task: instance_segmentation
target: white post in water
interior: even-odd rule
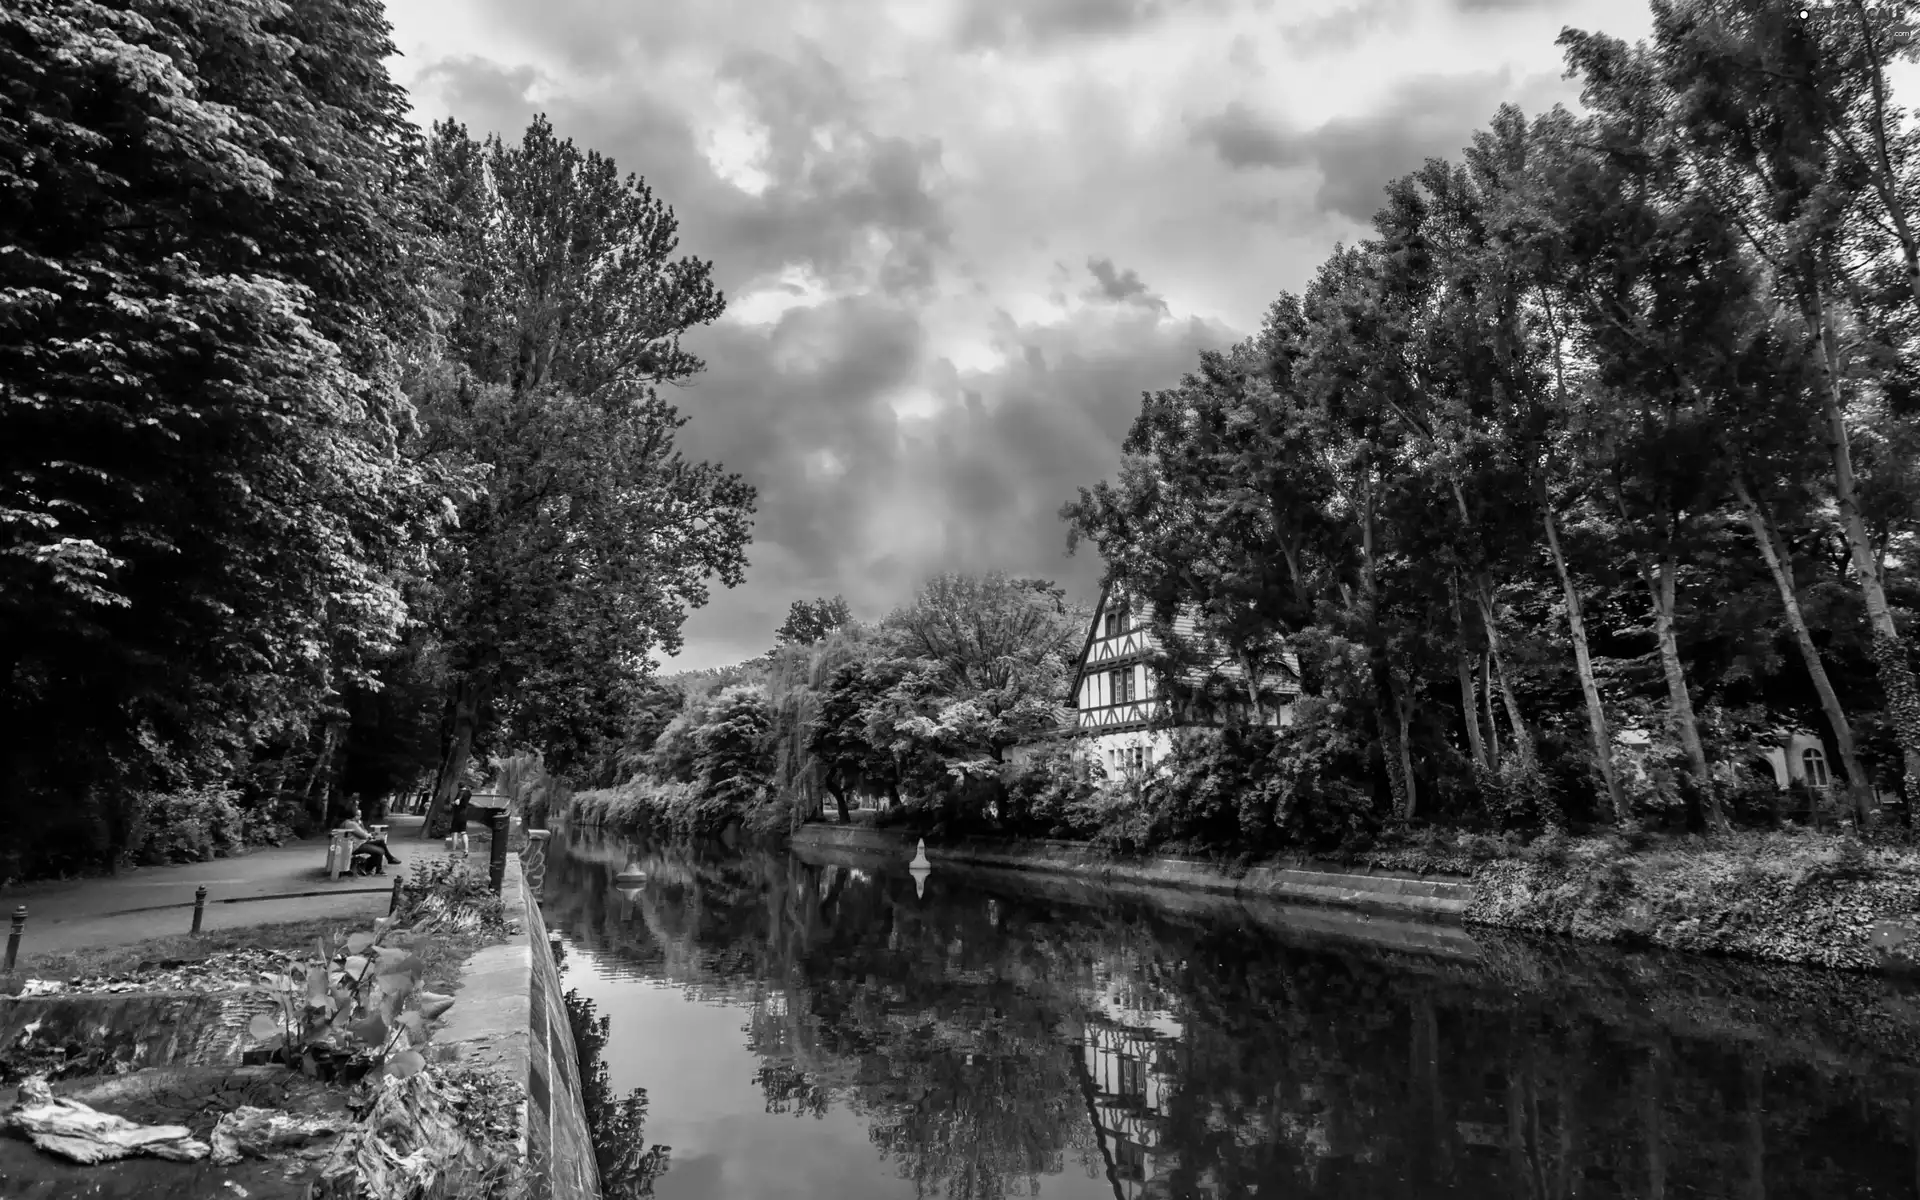
[[[924,838],[918,841],[916,855],[910,863],[910,868],[925,869],[930,868],[931,864],[926,856]]]

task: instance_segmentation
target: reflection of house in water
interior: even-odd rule
[[[1167,1013],[1142,1006],[1142,990],[1120,978],[1096,995],[1083,1021],[1069,1021],[1066,1032],[1079,1051],[1077,1066],[1090,1117],[1115,1195],[1123,1200],[1151,1200],[1171,1196],[1169,1175],[1177,1165],[1177,1156],[1167,1141],[1165,1113],[1182,1026]],[[1204,1183],[1182,1194],[1210,1197],[1213,1189]]]

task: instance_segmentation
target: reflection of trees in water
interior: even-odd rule
[[[635,1088],[625,1097],[615,1097],[603,1053],[609,1030],[608,1018],[596,1016],[594,1003],[570,990],[562,997],[579,1059],[582,1100],[598,1166],[603,1196],[608,1200],[646,1200],[654,1195],[654,1183],[669,1168],[669,1148],[657,1145],[648,1148],[643,1135],[648,1102],[645,1088]]]
[[[1094,906],[934,876],[918,902],[909,879],[806,864],[791,856],[684,849],[649,853],[649,885],[631,898],[611,886],[626,847],[575,843],[555,856],[547,890],[551,921],[614,964],[741,1006],[769,1111],[821,1115],[837,1102],[864,1116],[874,1142],[924,1194],[970,1199],[1028,1194],[1042,1177],[1075,1167],[1106,1178],[1116,1196],[1527,1197],[1904,1195],[1915,1187],[1916,1072],[1890,1017],[1873,1045],[1818,1053],[1846,1036],[1729,1023],[1602,973],[1553,988],[1511,972],[1538,959],[1461,962],[1319,943],[1204,916],[1176,917],[1119,901]],[[1674,964],[1673,975],[1706,995],[1732,977]],[[1741,976],[1738,986],[1781,1007],[1796,1003],[1788,988]]]

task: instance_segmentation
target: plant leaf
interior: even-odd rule
[[[395,1055],[384,1064],[384,1071],[388,1076],[398,1079],[404,1079],[422,1070],[426,1064],[424,1057],[418,1051],[408,1050]]]
[[[357,932],[348,937],[346,941],[346,947],[349,954],[357,955],[365,952],[376,941],[376,935],[363,932]]]
[[[256,1040],[267,1041],[283,1032],[283,1026],[275,1013],[261,1013],[252,1018],[248,1027],[249,1032]]]
[[[346,960],[343,969],[345,976],[357,983],[366,973],[370,965],[370,959],[356,954]]]
[[[375,1013],[349,1024],[345,1031],[361,1042],[370,1045],[377,1046],[385,1041],[389,1031],[388,1024],[379,1014]]]

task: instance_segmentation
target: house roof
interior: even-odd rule
[[[1094,607],[1082,648],[1073,663],[1073,674],[1074,684],[1070,693],[1069,704],[1073,703],[1073,697],[1077,695],[1079,681],[1082,675],[1086,658],[1096,637],[1100,623],[1100,618],[1112,589],[1112,583],[1104,583],[1099,599]]]

